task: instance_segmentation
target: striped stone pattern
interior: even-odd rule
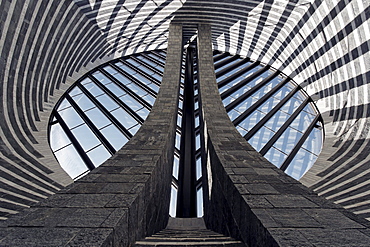
[[[184,23],[185,41],[194,38],[197,23],[207,22],[212,24],[212,36],[214,49],[242,55],[269,65],[282,71],[304,87],[315,100],[324,118],[326,138],[321,156],[311,170],[300,181],[319,193],[357,214],[370,219],[369,110],[368,82],[370,78],[370,41],[369,0],[298,0],[294,1],[276,0],[222,0],[209,1],[203,0],[186,1],[144,0],[140,1],[46,0],[35,1],[27,0],[1,0],[0,5],[0,86],[1,90],[0,125],[0,219],[6,219],[9,214],[13,214],[46,197],[72,182],[68,175],[60,168],[50,150],[47,139],[47,126],[51,110],[58,99],[73,82],[92,68],[120,56],[167,47],[168,25],[172,21]]]

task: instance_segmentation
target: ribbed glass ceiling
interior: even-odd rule
[[[269,161],[297,180],[301,178],[315,162],[322,148],[323,136],[323,126],[320,115],[311,100],[301,88],[289,78],[267,66],[236,56],[215,52],[214,56],[216,76],[222,100],[229,116],[240,133],[249,143]]]
[[[78,179],[103,163],[125,144],[136,133],[147,117],[158,93],[164,68],[166,55],[165,51],[153,51],[114,60],[89,72],[73,85],[59,101],[51,115],[49,129],[49,138],[51,149],[63,169],[74,179]],[[324,135],[320,115],[312,101],[300,87],[284,74],[265,65],[225,53],[214,52],[215,69],[217,81],[222,101],[231,120],[244,138],[269,161],[297,180],[301,178],[315,162],[321,150]],[[176,133],[170,213],[171,216],[186,217],[187,213],[193,217],[202,216],[202,182],[201,137],[200,133],[201,117],[200,110],[201,104],[198,93],[196,48],[190,48],[184,53],[182,77],[180,83],[177,129]],[[189,192],[191,196],[191,203],[186,196]],[[187,167],[193,167],[186,172]],[[192,212],[186,212],[191,207]],[[187,185],[188,178],[191,183]]]
[[[112,61],[90,72],[73,85],[60,100],[52,114],[50,125],[50,146],[55,156],[62,167],[73,179],[77,179],[91,170],[100,165],[110,157],[118,150],[137,132],[149,113],[158,93],[165,62],[165,51],[157,51],[128,57]]]

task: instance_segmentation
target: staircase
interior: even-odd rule
[[[149,237],[147,237],[143,240],[137,241],[135,245],[137,247],[146,247],[150,246],[165,247],[173,246],[182,247],[188,246],[195,247],[199,246],[204,247],[218,246],[237,247],[246,247],[246,245],[240,241],[234,239],[212,231],[207,229],[202,218],[170,218],[167,227],[163,230]]]

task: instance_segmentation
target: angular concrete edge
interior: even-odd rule
[[[171,24],[166,64],[161,87],[158,97],[149,116],[136,135],[120,151],[101,166],[84,177],[56,194],[32,207],[28,210],[0,223],[0,246],[126,246],[130,246],[137,240],[161,230],[167,225],[169,213],[170,189],[174,149],[182,52],[182,26],[178,24]]]
[[[203,158],[205,162],[204,175],[204,217],[207,227],[213,230],[242,240],[250,246],[367,246],[370,240],[369,222],[358,218],[340,207],[318,196],[307,188],[271,164],[249,145],[243,137],[239,134],[227,115],[219,94],[214,71],[210,25],[200,24],[198,28],[198,75],[200,87],[202,114],[204,122],[202,127],[206,154]]]

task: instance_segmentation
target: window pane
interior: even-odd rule
[[[114,117],[126,128],[128,129],[128,128],[132,127],[138,123],[135,119],[124,110],[123,111],[122,107],[111,112]]]
[[[70,145],[54,153],[58,161],[61,166],[72,179],[74,179],[84,172],[88,171],[88,169],[78,153],[77,152],[73,146],[74,145]]]
[[[264,155],[265,158],[273,164],[278,167],[280,167],[286,158],[288,156],[282,153],[282,152],[278,150],[273,147],[271,148],[270,148],[268,152]]]
[[[203,191],[202,187],[197,190],[197,217],[202,217],[203,215]]]
[[[92,148],[98,145],[100,142],[95,135],[91,130],[86,124],[84,124],[72,130],[73,135],[74,135],[84,150],[85,151],[87,151]]]
[[[239,124],[239,126],[240,126],[248,131],[254,127],[265,115],[264,113],[257,111],[254,112]]]
[[[80,108],[84,111],[91,108],[95,107],[94,103],[85,95],[84,94],[80,94],[80,95],[75,96],[72,98]]]
[[[272,137],[274,134],[275,133],[265,127],[263,127],[257,131],[255,135],[254,134],[252,138],[250,138],[248,142],[258,151],[260,151],[264,146]]]
[[[109,111],[113,111],[111,110],[118,108],[119,106],[116,102],[107,95],[105,94],[102,95],[98,97],[97,98],[100,103]]]
[[[111,122],[98,108],[94,108],[92,109],[85,112],[85,113],[89,119],[93,122],[95,126],[99,129],[111,123]]]
[[[93,83],[90,83],[83,86],[94,96],[97,96],[102,94],[104,93],[96,84],[92,82]]]
[[[322,130],[321,130],[317,128],[313,128],[313,129],[308,137],[302,146],[304,148],[310,151],[318,156],[320,154],[322,146],[323,139],[323,135]]]
[[[281,109],[283,111],[289,114],[292,114],[302,103],[303,102],[299,99],[292,97],[293,98],[289,99],[287,103],[285,104],[284,105]]]
[[[112,124],[102,129],[101,132],[108,141],[115,149],[117,151],[125,145],[128,141],[128,140],[124,135],[117,127]]]
[[[294,178],[298,180],[299,179],[309,170],[316,160],[317,156],[301,148],[295,156],[288,167],[285,172],[286,173]]]
[[[126,94],[126,92],[114,83],[109,83],[111,84],[107,84],[106,87],[106,88],[118,97],[122,96],[122,95]]]
[[[283,133],[273,146],[278,149],[285,153],[285,154],[289,154],[294,147],[295,147],[302,135],[302,133],[301,133],[296,130],[289,127],[283,132]]]
[[[275,113],[273,117],[272,117],[266,122],[265,126],[272,130],[276,131],[288,120],[289,116],[289,115],[279,110],[277,113]]]
[[[202,174],[201,158],[198,158],[196,161],[196,178],[197,180],[201,178]]]
[[[60,111],[66,108],[71,107],[71,106],[67,99],[66,99],[62,100],[62,101],[59,106],[57,110]]]
[[[170,206],[169,215],[172,217],[176,217],[176,212],[177,196],[177,190],[172,184],[171,186],[171,193]]]
[[[52,150],[54,151],[59,149],[67,145],[71,142],[67,136],[64,131],[59,124],[55,124],[51,126],[50,133],[50,145]]]
[[[109,79],[104,75],[100,72],[99,71],[94,73],[93,74],[93,75],[99,82],[103,84],[106,84],[112,81]]]
[[[314,119],[315,117],[312,115],[306,112],[302,111],[302,113],[301,111],[292,123],[291,123],[290,127],[294,128],[297,130],[302,131],[300,132],[305,132]]]
[[[92,161],[95,167],[97,167],[101,165],[103,163],[109,158],[111,157],[111,155],[106,149],[103,145],[99,145],[99,146],[93,149],[87,153],[88,156]]]
[[[142,108],[143,106],[139,103],[134,98],[127,94],[119,98],[122,100],[122,101],[132,109],[135,111],[136,111]]]
[[[75,127],[83,123],[85,123],[84,122],[75,110],[72,107],[59,111],[60,117],[61,116],[67,125],[70,129]]]
[[[179,165],[179,158],[175,155],[174,155],[173,170],[172,175],[177,179],[178,179]]]

